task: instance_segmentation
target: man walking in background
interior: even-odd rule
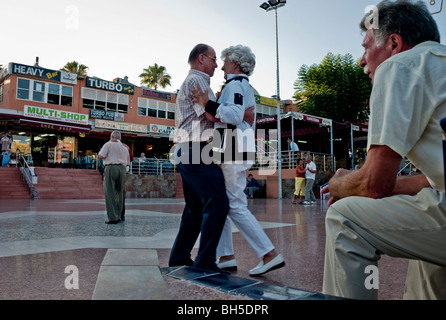
[[[120,222],[124,199],[124,190],[126,174],[126,166],[130,164],[130,155],[128,150],[121,142],[121,134],[118,130],[111,133],[111,139],[103,146],[98,155],[98,159],[102,159],[105,167],[104,174],[103,185],[105,196],[105,200],[108,219],[105,224],[116,224]]]

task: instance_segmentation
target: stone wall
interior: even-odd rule
[[[126,198],[170,198],[183,197],[181,185],[180,184],[178,189],[176,184],[181,183],[181,179],[177,180],[177,175],[145,175],[127,174],[126,183]],[[284,176],[282,179],[282,190],[283,198],[290,199],[293,197],[295,186],[294,179]],[[314,191],[316,196],[319,197],[319,187],[327,182],[334,174],[330,172],[318,171],[314,186]],[[261,191],[256,193],[254,197],[269,197],[267,190],[267,179],[260,179],[257,180],[261,186],[266,185]],[[272,182],[276,182],[274,178],[269,181]]]
[[[125,190],[126,190],[126,198],[176,198],[176,184],[177,184],[175,175],[145,175],[127,174]]]

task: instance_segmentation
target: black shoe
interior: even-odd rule
[[[117,220],[115,221],[106,221],[105,224],[119,224],[117,223],[121,222],[121,220]]]
[[[125,221],[125,216],[122,216],[120,220],[121,222],[124,221]]]

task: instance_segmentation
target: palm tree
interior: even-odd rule
[[[87,76],[88,74],[87,69],[89,68],[88,67],[82,64],[80,64],[76,61],[71,61],[73,62],[69,62],[62,68],[59,70],[63,71],[76,74],[80,76]]]
[[[170,81],[172,76],[166,73],[166,68],[163,66],[159,66],[156,62],[153,66],[149,66],[147,69],[143,69],[144,72],[139,75],[141,79],[141,84],[157,90],[159,84],[163,88],[171,85]]]

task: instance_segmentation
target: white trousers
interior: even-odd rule
[[[222,170],[225,178],[226,190],[229,201],[230,208],[220,240],[217,249],[217,257],[225,256],[234,254],[232,235],[232,221],[255,252],[259,259],[274,249],[274,246],[262,228],[257,220],[247,207],[247,200],[244,191],[246,184],[246,172],[253,164],[244,164],[226,163],[221,165]]]
[[[375,276],[379,276],[378,261],[382,253],[390,256],[411,259],[406,280],[404,299],[446,299],[446,200],[445,193],[426,188],[421,191],[415,196],[396,196],[379,199],[356,197],[349,197],[336,202],[328,209],[326,217],[326,244],[323,291],[326,294],[356,299],[377,299],[378,295],[379,282],[372,285],[368,282]]]

